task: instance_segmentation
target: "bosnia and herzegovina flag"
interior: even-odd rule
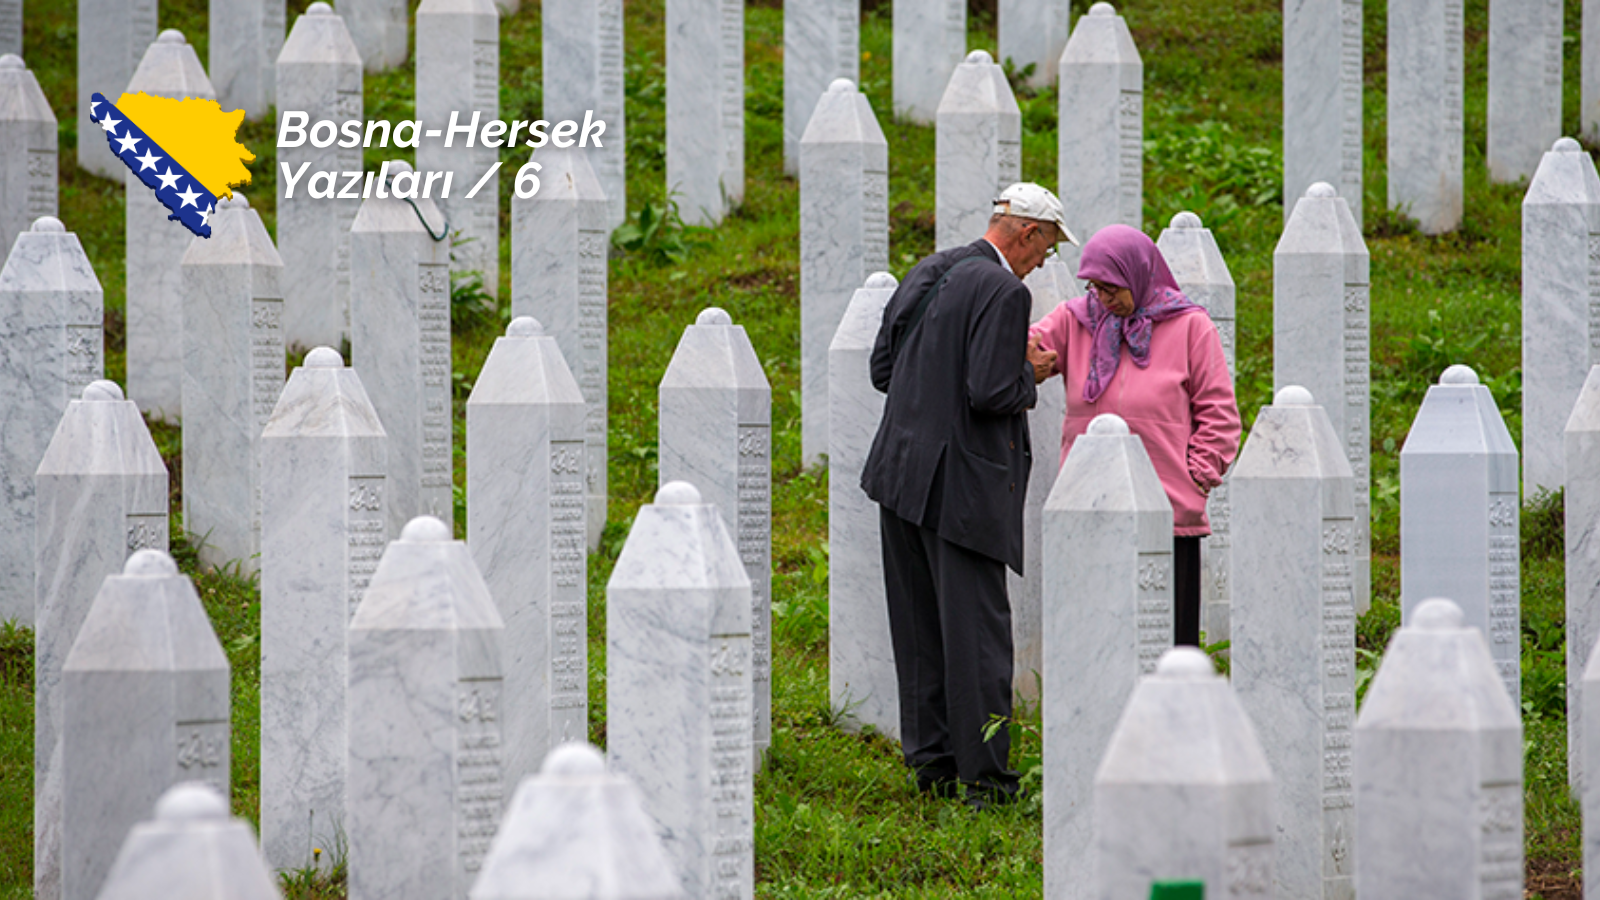
[[[248,184],[252,176],[243,163],[253,161],[255,156],[234,138],[245,114],[243,109],[225,113],[215,100],[153,97],[143,93],[122,95],[115,106],[99,93],[92,94],[90,120],[101,125],[111,149],[172,213],[169,219],[177,219],[198,236],[210,238],[209,219],[220,196],[232,197],[231,188]]]

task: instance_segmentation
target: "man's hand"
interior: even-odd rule
[[[1041,350],[1039,346],[1039,336],[1035,334],[1029,337],[1026,353],[1027,360],[1032,365],[1036,384],[1041,383],[1056,372],[1055,366],[1058,354],[1054,351]]]

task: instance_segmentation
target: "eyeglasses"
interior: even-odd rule
[[[1116,287],[1091,280],[1087,282],[1087,287],[1105,300],[1115,298],[1121,288]]]
[[[1048,246],[1045,252],[1045,257],[1047,258],[1058,255],[1057,245],[1059,242],[1059,236],[1057,241],[1048,241]],[[1044,234],[1044,224],[1037,225],[1034,233],[1039,234]]]

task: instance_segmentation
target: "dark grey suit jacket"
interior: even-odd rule
[[[871,358],[872,383],[887,395],[883,416],[862,474],[861,485],[869,497],[902,518],[935,531],[943,539],[1001,561],[1020,573],[1023,566],[1023,506],[1032,462],[1026,413],[1037,401],[1032,367],[1025,358],[1032,296],[1021,280],[1001,266],[996,249],[982,240],[926,257],[906,276],[887,305]],[[920,323],[907,330],[918,302],[948,270],[950,276],[932,299]],[[951,270],[958,261],[976,254],[983,258]]]

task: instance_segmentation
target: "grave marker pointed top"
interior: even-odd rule
[[[304,14],[296,19],[277,57],[278,64],[362,64],[360,53],[346,26],[345,20],[326,3],[318,1],[309,6]]]
[[[838,78],[831,83],[828,90],[819,97],[800,137],[801,144],[835,143],[853,144],[858,143],[888,146],[887,141],[865,94],[859,91],[853,81],[847,78]]]
[[[131,94],[143,93],[176,99],[192,97],[216,100],[216,93],[194,49],[178,29],[165,29],[144,53],[124,93]],[[106,94],[107,99],[117,102],[112,95]]]
[[[182,897],[192,900],[280,900],[281,895],[256,849],[256,840],[245,820],[230,817],[226,800],[213,786],[200,782],[182,782],[168,789],[156,803],[153,818],[135,825],[129,832],[96,900],[142,900],[153,896]]]

